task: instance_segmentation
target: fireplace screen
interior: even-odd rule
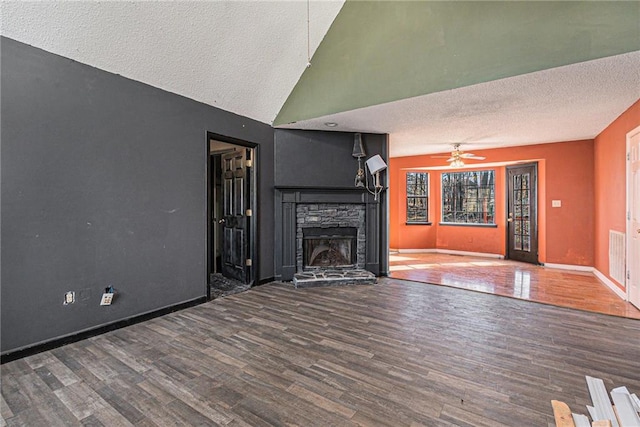
[[[303,267],[334,267],[351,266],[356,264],[356,245],[357,229],[353,227],[339,227],[335,228],[303,228]]]

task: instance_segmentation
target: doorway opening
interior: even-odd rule
[[[538,264],[538,232],[537,203],[537,163],[507,167],[507,249],[505,258],[534,264]]]
[[[257,177],[256,171],[257,145],[214,134],[207,133],[207,222],[208,226],[207,241],[207,262],[208,298],[211,299],[243,291],[254,285],[257,277],[256,229],[257,199],[256,189]]]

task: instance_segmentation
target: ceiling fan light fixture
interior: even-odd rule
[[[457,158],[451,162],[450,165],[451,168],[459,168],[464,167],[465,164],[464,163],[460,158]]]

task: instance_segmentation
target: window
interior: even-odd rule
[[[407,190],[407,223],[417,223],[424,224],[428,222],[428,173],[408,172],[406,176]]]
[[[495,199],[494,170],[442,173],[442,222],[458,224],[482,224],[495,225]]]

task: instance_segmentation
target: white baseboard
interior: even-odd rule
[[[499,254],[474,252],[453,250],[443,249],[435,249],[397,249],[397,253],[408,253],[406,254],[415,253],[440,253],[456,255],[463,255],[480,257],[489,258],[500,259],[504,259],[504,256]]]
[[[593,271],[594,275],[622,299],[627,302],[627,296],[625,291],[621,289],[611,280],[598,270],[594,268]]]
[[[564,264],[546,263],[544,263],[543,266],[548,268],[566,270],[586,272],[592,272],[594,271],[594,267],[590,266],[584,266]]]

